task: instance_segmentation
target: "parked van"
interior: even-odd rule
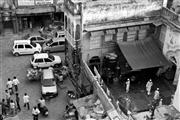
[[[42,96],[47,97],[54,97],[58,95],[58,93],[56,81],[53,71],[53,69],[49,69],[51,68],[47,69],[43,69],[41,81],[41,87],[42,93],[41,91],[42,95]]]

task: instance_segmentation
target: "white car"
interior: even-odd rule
[[[53,55],[46,53],[37,53],[39,54],[34,54],[32,57],[30,61],[32,66],[34,67],[32,68],[38,68],[53,67],[51,66],[57,67],[61,65],[61,58],[59,56]]]
[[[31,54],[40,53],[42,49],[40,45],[41,44],[31,42],[30,40],[15,40],[13,46],[13,50],[12,51],[13,55],[17,56],[25,54]]]
[[[56,79],[55,77],[52,69],[43,69],[42,73],[41,82],[41,90],[42,96],[46,97],[46,96],[50,97],[54,97],[58,95],[57,85],[56,83]]]
[[[28,35],[30,36],[26,36],[28,37],[24,39],[26,39],[32,41],[30,42],[39,43],[41,45],[50,40],[43,37],[40,35]]]

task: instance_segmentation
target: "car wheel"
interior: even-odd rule
[[[55,64],[54,67],[57,68],[59,67],[59,64]]]
[[[17,57],[19,56],[19,53],[17,53],[13,54]]]
[[[36,54],[40,52],[36,51],[33,53]]]

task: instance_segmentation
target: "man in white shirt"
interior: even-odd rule
[[[32,110],[33,120],[38,120],[38,116],[40,112],[38,108],[35,106],[35,108],[34,106]]]
[[[31,98],[26,94],[28,93],[25,93],[23,97],[24,107],[28,106],[27,107],[29,111],[30,108],[29,99]]]
[[[11,95],[12,93],[13,95],[13,82],[9,77],[7,83],[7,87],[9,90]]]
[[[13,79],[13,84],[15,88],[16,93],[18,90],[18,84],[20,83],[18,79],[17,79],[15,75]]]
[[[10,103],[10,110],[12,115],[14,116],[15,114],[15,104],[13,100],[11,100]]]
[[[41,108],[45,106],[46,106],[45,101],[46,100],[41,97],[39,100],[39,103]]]
[[[11,96],[9,91],[7,90],[5,90],[6,101],[8,106],[10,106],[10,102]]]

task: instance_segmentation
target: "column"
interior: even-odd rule
[[[1,13],[0,16],[0,35],[3,34],[3,21]]]

